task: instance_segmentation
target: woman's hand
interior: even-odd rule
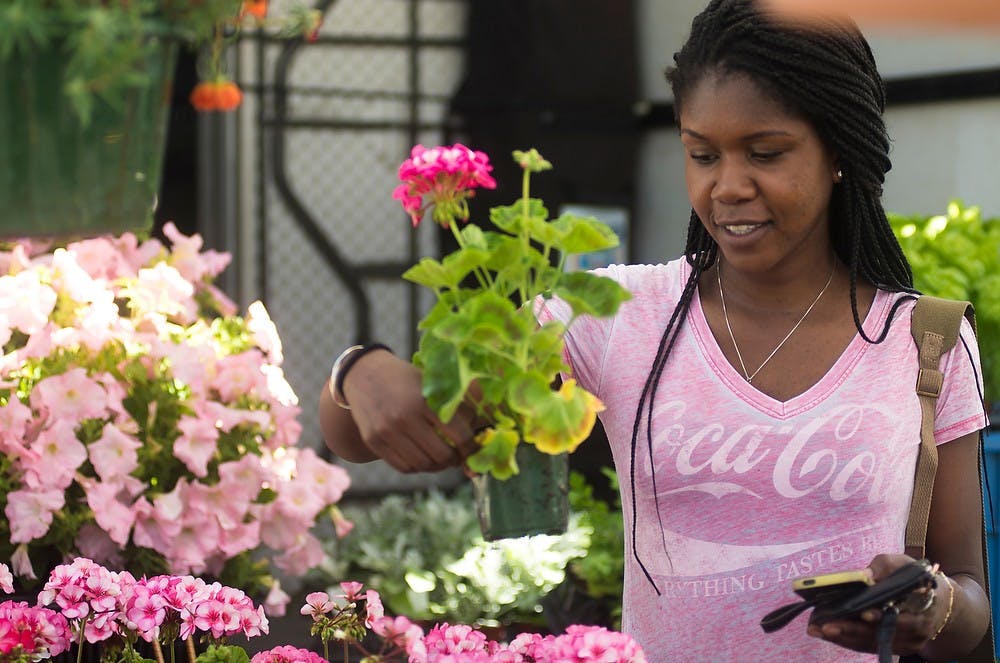
[[[474,414],[473,406],[461,406],[450,422],[444,424],[428,406],[422,394],[422,374],[411,363],[385,351],[376,351],[367,354],[356,361],[343,381],[343,394],[350,406],[350,412],[364,446],[375,456],[383,459],[399,472],[435,471],[459,465],[476,449],[472,425]]]
[[[946,619],[950,597],[948,593],[955,590],[939,577],[935,599],[927,609],[917,613],[905,611],[899,611],[893,642],[893,653],[900,655],[920,653]],[[846,648],[863,652],[877,652],[876,632],[882,617],[881,611],[872,608],[861,614],[860,620],[845,620],[831,621],[821,624],[809,623],[808,635],[821,638]],[[868,564],[877,583],[899,568],[914,561],[910,556],[898,554],[879,554]]]

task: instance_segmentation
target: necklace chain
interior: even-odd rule
[[[836,261],[826,283],[799,319],[786,335],[774,348],[752,374],[748,372],[743,358],[734,336],[727,310],[723,287],[722,288],[721,259],[717,264],[717,278],[724,318],[729,335],[745,378],[748,383],[752,383],[752,381],[761,370],[773,357],[800,326],[831,284],[836,268]]]

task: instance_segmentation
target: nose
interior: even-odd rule
[[[754,197],[756,190],[756,186],[745,165],[734,159],[721,157],[716,170],[716,176],[711,195],[713,201],[728,204],[744,201]]]

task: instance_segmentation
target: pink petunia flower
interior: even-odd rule
[[[104,480],[110,480],[117,476],[121,476],[129,474],[138,467],[138,450],[141,446],[141,442],[134,437],[127,434],[113,424],[107,423],[103,428],[101,437],[87,446],[87,453],[96,473]]]
[[[47,533],[52,522],[54,512],[63,507],[65,495],[63,490],[50,489],[41,491],[19,490],[13,491],[8,494],[5,510],[11,532],[10,539],[12,543],[27,543],[43,536]]]
[[[216,452],[219,430],[214,421],[203,418],[184,415],[179,420],[177,426],[181,433],[174,442],[174,454],[196,477],[205,477],[208,472],[208,463]]]
[[[47,377],[39,381],[31,391],[30,400],[33,408],[48,412],[49,417],[77,421],[105,416],[107,406],[106,392],[100,384],[88,376],[85,368],[77,367],[68,370],[64,373]]]
[[[9,594],[14,593],[13,582],[13,576],[8,566],[4,563],[0,563],[0,591]]]
[[[40,489],[48,488],[65,489],[72,483],[76,471],[87,459],[87,449],[76,437],[75,420],[59,418],[49,428],[41,431],[29,449],[34,453],[30,460],[25,459],[22,464],[25,474],[25,483],[30,487]]]

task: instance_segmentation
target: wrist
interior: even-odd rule
[[[386,345],[379,343],[374,343],[363,345],[353,345],[344,350],[335,360],[332,366],[328,386],[329,392],[334,403],[340,407],[349,410],[350,406],[346,399],[343,389],[346,376],[355,363],[365,355],[376,350],[385,350],[391,353],[391,349]]]
[[[955,594],[955,585],[948,576],[943,573],[938,573],[938,587],[942,587],[942,582],[948,593],[946,601],[946,609],[943,617],[934,629],[934,632],[929,639],[933,643],[944,631],[950,622],[953,614]]]

